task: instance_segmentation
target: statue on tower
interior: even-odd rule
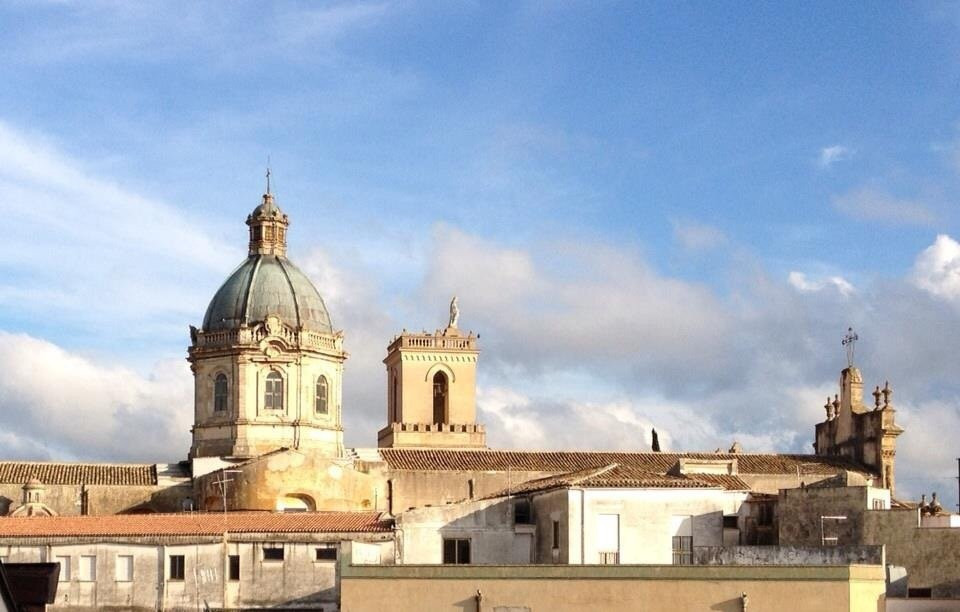
[[[457,296],[454,296],[450,304],[449,315],[449,319],[448,328],[457,328],[458,321],[460,312],[459,312]]]

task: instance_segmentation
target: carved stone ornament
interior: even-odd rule
[[[282,332],[283,328],[282,322],[276,315],[271,315],[266,318],[265,325],[267,332],[271,335],[278,335]]]

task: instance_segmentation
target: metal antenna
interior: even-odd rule
[[[851,326],[842,340],[842,344],[846,349],[848,363],[848,367],[852,367],[853,365],[855,345],[859,338],[852,328]]]
[[[223,509],[224,515],[226,515],[227,509],[227,499],[226,495],[227,487],[227,483],[232,482],[233,478],[227,478],[225,474],[232,473],[241,473],[241,470],[225,470],[227,469],[221,471],[220,478],[214,481],[215,485],[219,486],[223,503]]]

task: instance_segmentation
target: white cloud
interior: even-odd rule
[[[960,244],[948,235],[942,234],[937,236],[933,244],[920,253],[915,260],[911,275],[914,285],[937,297],[956,302],[960,296]]]
[[[932,224],[937,218],[927,205],[918,201],[894,197],[890,194],[868,187],[864,187],[832,198],[833,205],[839,211],[853,218],[868,221],[875,221],[899,224],[919,225],[923,226]]]
[[[67,351],[51,343],[22,334],[12,334],[0,331],[0,368],[5,373],[0,379],[0,405],[5,416],[0,429],[0,437],[16,439],[16,445],[4,445],[6,458],[110,460],[160,462],[177,461],[185,457],[190,445],[189,428],[192,421],[192,380],[188,366],[182,361],[159,363],[147,378],[122,366],[100,363]]]
[[[839,294],[845,297],[849,296],[855,292],[855,287],[848,281],[840,276],[830,276],[818,279],[809,279],[806,274],[798,271],[791,271],[788,275],[788,281],[790,285],[798,291],[805,293],[819,292],[829,288],[836,290]]]
[[[690,251],[702,251],[714,249],[727,243],[727,236],[719,229],[710,225],[689,221],[674,220],[673,225],[673,232],[674,240],[683,248]]]
[[[818,160],[820,166],[826,168],[837,162],[850,159],[855,153],[855,151],[844,146],[838,144],[831,146],[825,147],[820,150],[820,154]]]
[[[154,334],[158,325],[182,326],[201,317],[204,304],[226,271],[240,260],[241,250],[211,239],[197,218],[170,205],[130,191],[87,170],[84,163],[61,152],[41,135],[29,134],[0,122],[0,189],[4,194],[0,209],[5,218],[17,220],[15,231],[7,232],[0,256],[0,310],[26,312],[35,317],[52,319],[58,324],[70,323],[101,333],[121,327],[124,334]],[[183,278],[193,278],[198,282],[185,286]]]

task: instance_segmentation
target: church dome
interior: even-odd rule
[[[213,331],[231,329],[264,321],[270,315],[276,315],[285,323],[294,328],[327,333],[332,333],[330,317],[320,294],[307,277],[291,262],[284,256],[255,254],[250,256],[230,275],[211,300],[203,321],[203,331]]]
[[[263,201],[248,217],[247,224],[250,228],[250,250],[248,258],[231,274],[215,294],[208,307],[203,322],[203,332],[233,329],[265,321],[268,316],[275,315],[292,328],[325,333],[333,332],[328,312],[321,296],[309,279],[286,257],[286,233],[288,218],[275,203],[269,192],[263,196]]]

